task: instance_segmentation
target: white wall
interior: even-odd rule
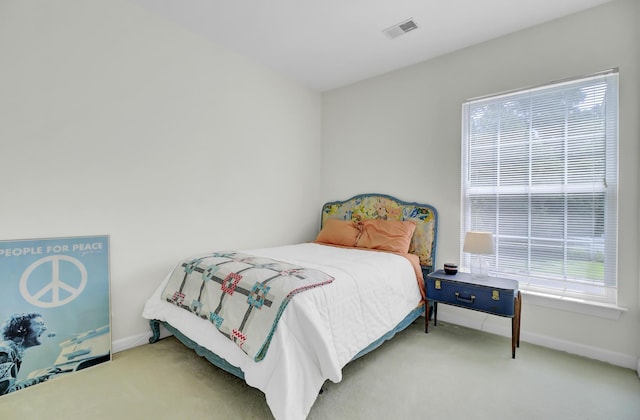
[[[637,27],[640,6],[638,0],[619,0],[603,6],[487,42],[435,59],[323,94],[323,142],[322,199],[346,198],[357,193],[384,192],[406,200],[432,203],[440,212],[437,265],[459,259],[461,122],[461,104],[466,99],[617,67],[620,71],[619,305],[629,309],[617,321],[534,305],[525,296],[522,323],[522,339],[572,351],[635,368],[640,349],[638,267],[639,253],[638,160],[639,155],[640,39]],[[439,316],[488,330],[509,332],[509,324],[503,319],[443,306]]]
[[[0,174],[2,205],[0,213],[0,239],[13,239],[110,234],[111,252],[112,335],[114,342],[148,332],[148,324],[140,316],[144,302],[180,257],[218,249],[241,249],[290,243],[313,239],[319,219],[321,95],[183,30],[123,0],[96,1],[74,0],[46,1],[0,1]]]
[[[111,238],[111,284],[113,341],[121,342],[149,331],[140,313],[145,300],[180,256],[217,249],[268,246],[307,240],[316,233],[320,203],[366,192],[388,193],[404,199],[434,203],[441,213],[437,264],[458,258],[460,163],[460,112],[463,99],[620,66],[621,83],[620,174],[620,305],[630,309],[616,321],[545,308],[526,303],[523,312],[523,339],[565,341],[625,360],[640,353],[638,266],[639,255],[638,160],[640,77],[637,22],[640,15],[638,0],[622,0],[357,84],[320,95],[159,18],[123,0],[104,2],[61,0],[56,2],[0,0],[0,173],[1,185],[0,239],[109,234]],[[468,314],[442,307],[441,318],[474,319]],[[481,319],[482,324],[502,327],[502,319]]]

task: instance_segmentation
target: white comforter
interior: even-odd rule
[[[189,312],[159,299],[167,279],[159,287],[145,305],[142,317],[168,322],[188,337],[215,353],[243,371],[246,383],[263,391],[274,417],[279,420],[300,420],[307,416],[325,379],[338,383],[342,378],[342,368],[359,352],[394,327],[419,304],[421,297],[413,267],[404,257],[388,253],[326,246],[313,243],[307,243],[280,247],[241,251],[320,270],[336,278],[331,284],[306,291],[295,296],[286,309],[279,323],[266,356],[262,361],[256,362],[217,330],[209,321],[201,319]]]

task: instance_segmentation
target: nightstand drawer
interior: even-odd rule
[[[477,280],[475,284],[448,279],[427,277],[426,281],[427,289],[426,293],[429,300],[467,308],[478,311],[485,312],[501,316],[513,317],[515,313],[514,299],[517,292],[517,285],[515,289],[504,289],[495,284],[491,284],[491,280],[486,280],[486,284],[478,284],[484,280]]]

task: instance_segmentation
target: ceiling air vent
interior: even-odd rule
[[[383,30],[384,34],[391,39],[393,39],[405,34],[408,32],[418,28],[418,27],[413,18],[404,21]]]

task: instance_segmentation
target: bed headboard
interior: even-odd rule
[[[409,251],[419,257],[422,268],[428,273],[432,272],[435,262],[435,257],[437,233],[437,211],[432,205],[403,201],[389,195],[377,194],[361,194],[345,200],[325,203],[322,209],[321,228],[327,219],[332,218],[347,220],[381,219],[396,220],[412,220],[416,222],[416,229],[413,235]]]

